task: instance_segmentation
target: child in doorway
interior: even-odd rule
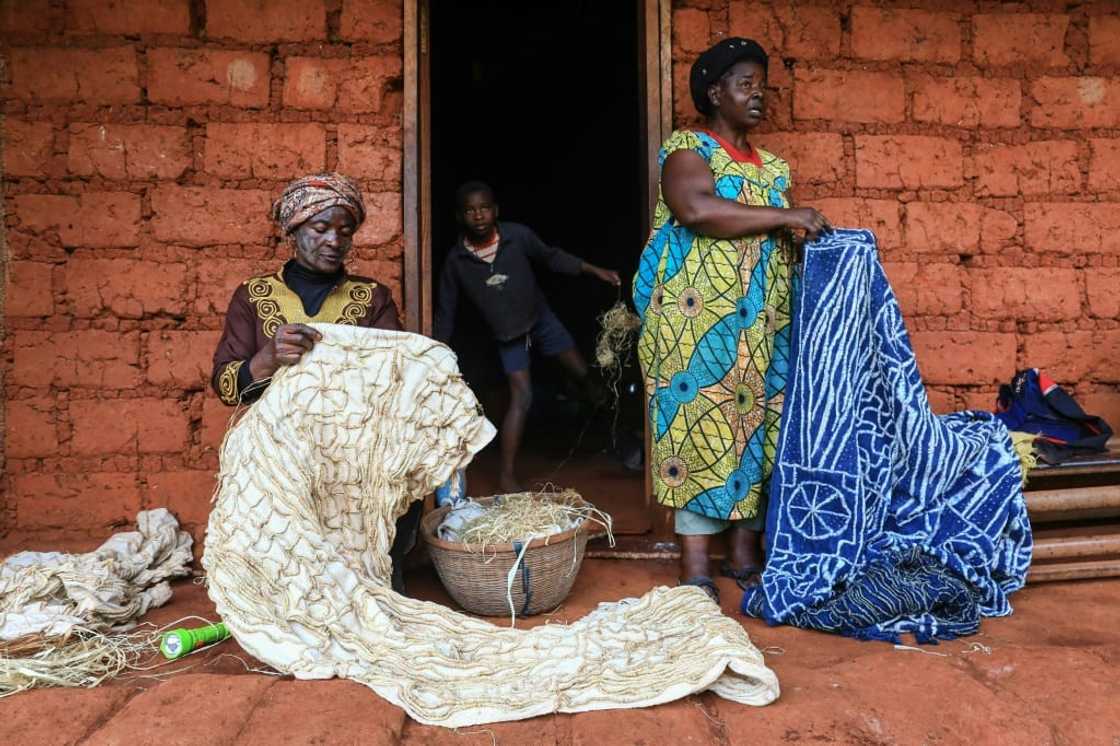
[[[507,493],[523,491],[515,475],[515,462],[531,400],[530,345],[538,347],[543,354],[554,358],[583,385],[588,386],[588,367],[569,332],[551,310],[536,280],[530,261],[546,265],[552,271],[570,275],[589,274],[616,287],[620,285],[619,273],[590,264],[560,249],[547,246],[529,227],[511,222],[498,222],[499,209],[493,189],[481,181],[463,183],[456,193],[457,216],[461,231],[460,239],[449,252],[441,275],[434,332],[435,339],[447,343],[452,334],[460,292],[476,305],[493,333],[510,387],[510,405],[501,427],[501,459],[500,488]]]

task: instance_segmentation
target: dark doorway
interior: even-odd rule
[[[552,308],[573,335],[586,359],[593,364],[597,317],[621,297],[626,299],[646,233],[644,173],[647,166],[638,2],[563,1],[431,0],[428,7],[430,68],[431,297],[435,300],[444,257],[457,238],[454,198],[456,186],[469,179],[485,180],[496,189],[502,219],[527,224],[548,244],[558,246],[594,264],[617,270],[624,281],[621,293],[587,276],[565,278],[538,267],[537,278]],[[527,488],[546,482],[573,487],[614,516],[620,533],[642,533],[651,527],[644,491],[644,468],[634,462],[642,452],[643,409],[638,368],[631,358],[619,390],[619,406],[594,413],[579,403],[558,364],[533,357],[534,403],[519,462],[519,473]],[[506,407],[506,384],[492,336],[475,309],[460,303],[453,342],[464,374],[498,425]],[[478,458],[467,478],[472,495],[496,491],[497,441]]]

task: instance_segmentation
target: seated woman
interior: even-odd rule
[[[351,249],[353,236],[367,216],[359,188],[347,177],[334,173],[307,176],[289,184],[271,208],[271,216],[294,255],[277,272],[248,278],[235,290],[226,317],[224,330],[214,356],[211,384],[223,403],[231,406],[256,401],[280,367],[295,364],[323,337],[308,322],[338,323],[391,330],[401,330],[397,309],[387,288],[371,279],[347,273],[343,262]],[[392,551],[394,589],[403,593],[402,558],[414,545],[422,504],[417,501],[399,521]]]

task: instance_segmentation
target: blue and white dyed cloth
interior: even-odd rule
[[[1031,557],[1032,537],[1021,487],[1021,468],[1006,428],[990,413],[968,412],[939,416],[932,414],[898,305],[878,260],[873,233],[861,230],[837,230],[807,247],[801,291],[794,317],[794,364],[790,373],[766,522],[768,560],[761,585],[746,591],[742,612],[768,620],[866,639],[898,640],[901,633],[914,633],[921,643],[976,633],[981,617],[1010,614],[1009,594],[1023,586]]]

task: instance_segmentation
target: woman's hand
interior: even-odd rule
[[[272,377],[280,367],[297,363],[305,353],[311,350],[316,342],[322,339],[321,333],[307,325],[298,323],[281,325],[269,343],[254,355],[250,362],[250,371],[254,381]]]
[[[814,208],[804,207],[800,208],[789,208],[786,212],[787,219],[786,224],[789,229],[804,231],[804,241],[813,241],[822,233],[830,232],[832,227],[825,217]]]
[[[617,287],[621,285],[621,281],[617,271],[605,269],[592,264],[585,263],[585,272],[592,275],[603,282],[611,285]]]

